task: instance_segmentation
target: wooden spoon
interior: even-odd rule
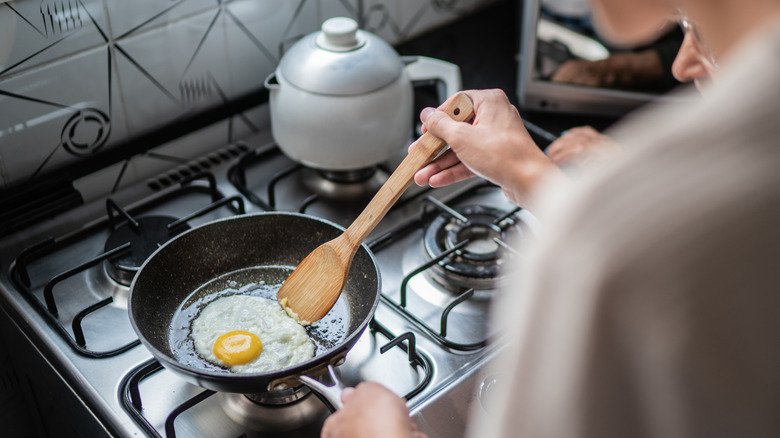
[[[429,163],[443,151],[446,146],[446,142],[426,132],[379,190],[356,220],[338,237],[319,246],[304,259],[284,282],[277,293],[277,299],[287,313],[304,326],[323,318],[336,302],[343,288],[352,260],[363,241],[371,232],[410,185],[416,172]],[[457,93],[444,111],[456,121],[471,122],[474,116],[473,103],[465,93]]]

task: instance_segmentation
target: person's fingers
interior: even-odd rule
[[[412,422],[411,423],[411,438],[427,438],[427,435],[419,431],[416,423]]]
[[[570,139],[561,137],[557,140],[548,146],[545,152],[555,163],[566,154],[572,147],[572,143]]]
[[[546,153],[552,161],[558,164],[562,157],[563,157],[564,151],[563,145],[559,144],[554,148],[547,148]]]
[[[354,393],[355,389],[352,387],[347,387],[342,390],[340,397],[342,402],[347,403],[350,396]]]
[[[615,143],[607,136],[601,133],[591,126],[582,126],[569,129],[558,139],[552,143],[546,148],[545,152],[552,161],[557,165],[568,164],[574,162],[579,162],[583,163],[595,154],[604,153],[619,150],[619,146]]]
[[[567,141],[563,138],[559,138],[546,147],[545,152],[546,154],[551,157],[553,156],[561,150],[566,148]]]
[[[415,183],[421,186],[429,185],[432,187],[440,187],[464,180],[475,175],[471,170],[458,160],[456,154],[449,152],[422,169],[415,174],[414,179]]]
[[[601,134],[591,126],[578,126],[566,130],[553,144],[557,142],[569,139],[591,139],[598,138]]]
[[[571,128],[567,130],[565,136],[580,136],[588,138],[597,138],[602,134],[594,128],[590,126],[579,126],[577,127]]]
[[[422,123],[421,130],[424,135],[428,130],[427,125],[426,127],[425,122],[429,115],[434,112],[437,111],[443,112],[444,110],[457,95],[459,93],[456,93],[447,98],[438,108],[427,107],[422,110],[420,114],[420,119]],[[409,151],[412,147],[410,146]],[[465,94],[465,92],[460,92]]]
[[[605,74],[609,72],[605,61],[590,61],[577,59],[575,60],[570,60],[561,65],[551,77],[551,81],[566,83],[577,85],[594,86],[598,86],[603,84]]]
[[[455,165],[435,174],[429,178],[428,184],[432,187],[443,187],[469,178],[475,175],[463,163],[459,163]]]
[[[437,108],[424,108],[420,114],[420,119],[423,124],[422,132],[432,131],[431,134],[443,139],[452,145],[452,141],[468,142],[473,140],[471,127],[468,123],[457,122],[452,119],[443,111],[458,94],[453,94]],[[519,116],[517,109],[510,104],[505,92],[499,89],[488,89],[486,90],[467,90],[459,92],[469,96],[473,104],[475,115],[472,125],[478,125],[480,118],[491,119],[504,110],[506,106],[510,106],[515,116]],[[432,130],[431,125],[437,125]]]
[[[593,128],[589,126],[582,126],[569,129],[555,141],[546,148],[546,153],[556,164],[560,164],[574,158],[583,152],[586,148],[594,145],[600,138],[601,134]]]
[[[427,185],[430,177],[442,171],[455,165],[461,161],[459,159],[452,150],[447,150],[438,158],[424,167],[415,174],[414,179],[415,183],[421,186]]]
[[[547,150],[547,154],[554,162],[558,163],[558,162],[579,154],[583,151],[584,147],[582,142],[577,139],[566,139],[564,140],[560,140],[550,146]]]
[[[341,418],[340,416],[330,415],[325,420],[321,432],[321,438],[330,438],[334,436],[334,432],[332,431],[338,430],[338,424]]]
[[[445,141],[450,144],[455,140],[464,138],[466,135],[463,129],[467,124],[453,120],[450,116],[441,110],[430,108],[425,108],[421,113],[420,117],[428,133]]]
[[[403,399],[382,385],[374,382],[361,382],[351,391],[347,391],[346,397],[342,393],[342,398],[345,402],[343,407],[326,418],[321,431],[321,436],[326,438],[345,437],[367,437],[390,436],[394,437],[411,436],[414,429],[408,410]]]
[[[577,76],[580,71],[579,65],[574,61],[570,61],[561,65],[551,77],[551,81],[556,82],[571,82],[576,79]]]
[[[550,155],[551,160],[557,165],[567,164],[575,160],[580,156],[581,148],[574,148],[561,150],[554,154]]]

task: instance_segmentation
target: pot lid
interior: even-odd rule
[[[345,17],[336,17],[326,20],[323,24],[321,30],[305,37],[292,46],[282,59],[279,66],[281,76],[298,88],[314,93],[332,95],[355,95],[367,93],[382,88],[398,78],[403,68],[403,64],[395,50],[380,37],[358,29],[358,25],[353,19]]]

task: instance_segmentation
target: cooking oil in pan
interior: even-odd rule
[[[174,313],[169,333],[169,343],[172,354],[183,365],[204,370],[231,372],[227,369],[209,362],[197,353],[192,335],[192,325],[207,305],[221,298],[237,295],[254,296],[274,300],[278,289],[294,268],[285,266],[262,266],[241,269],[223,275],[212,280],[195,290]],[[341,344],[349,333],[350,322],[348,302],[342,297],[322,320],[306,327],[306,332],[315,346],[314,359]]]

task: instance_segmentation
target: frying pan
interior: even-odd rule
[[[188,345],[189,323],[207,303],[219,296],[239,293],[262,294],[263,288],[242,288],[241,279],[268,285],[267,297],[274,299],[277,287],[303,258],[319,245],[342,234],[344,229],[328,221],[297,213],[260,213],[232,217],[213,221],[182,233],[159,248],[142,265],[131,284],[128,308],[131,322],[141,341],[163,366],[188,381],[202,387],[217,391],[250,394],[261,393],[300,385],[299,375],[318,376],[326,372],[328,366],[340,363],[368,325],[378,305],[381,285],[377,264],[372,254],[364,244],[355,257],[340,298],[330,313],[319,322],[306,328],[317,349],[311,360],[278,371],[249,374],[236,374],[204,362]]]

